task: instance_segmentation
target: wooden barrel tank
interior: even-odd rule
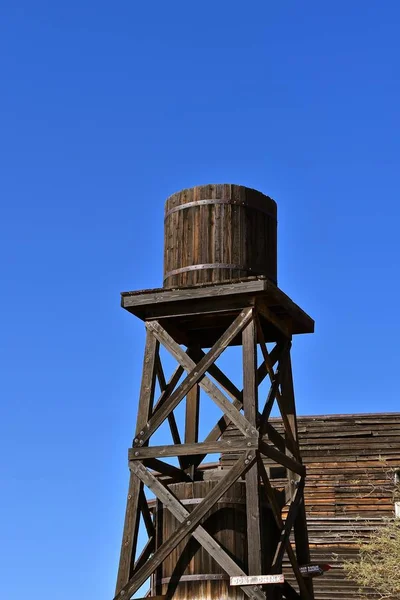
[[[153,593],[158,593],[170,600],[243,600],[247,599],[240,587],[229,586],[229,578],[222,568],[192,536],[188,536],[178,545],[162,564],[152,582]],[[246,572],[247,566],[246,496],[245,482],[241,481],[234,484],[210,511],[202,522],[206,529]],[[171,490],[181,501],[189,512],[204,498],[216,483],[216,481],[198,481],[200,482],[174,484],[170,486]],[[272,514],[266,504],[261,512],[266,550],[263,558],[270,562],[279,537]],[[159,544],[168,539],[176,529],[179,523],[168,510],[163,510],[160,504],[156,512],[156,527],[160,533]]]
[[[213,283],[259,275],[265,276],[277,284],[277,208],[274,200],[253,189],[233,184],[210,184],[183,190],[174,194],[167,199],[165,206],[164,251],[164,287],[185,287],[203,283]]]

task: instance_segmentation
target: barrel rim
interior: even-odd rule
[[[165,209],[170,199],[185,192],[188,192],[197,189],[205,188],[211,186],[230,186],[243,189],[253,193],[258,196],[267,199],[275,209],[275,213],[277,210],[277,203],[273,198],[254,188],[240,184],[223,182],[224,183],[209,183],[191,186],[192,187],[186,187],[171,194],[166,198],[165,203]],[[248,206],[248,204],[244,202],[244,206]],[[219,198],[215,198],[216,201]]]

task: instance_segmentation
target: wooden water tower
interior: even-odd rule
[[[173,194],[165,204],[164,288],[122,293],[122,307],[146,322],[146,342],[135,435],[129,454],[130,480],[115,600],[127,600],[133,597],[147,580],[151,582],[147,598],[189,600],[293,599],[314,600],[312,581],[302,575],[301,567],[310,562],[303,494],[305,475],[299,449],[290,355],[293,334],[313,333],[314,321],[277,287],[276,204],[272,199],[244,186],[226,184],[200,186]],[[229,346],[241,346],[241,363],[234,366],[243,372],[239,387],[215,362]],[[208,402],[213,402],[222,414],[205,435],[199,436],[199,423]],[[166,377],[160,351],[162,345],[178,363],[170,378]],[[154,434],[168,423],[172,442],[164,445],[154,444]],[[284,436],[272,425],[269,414],[276,403],[284,423]],[[205,459],[209,455],[232,455],[234,462],[226,469],[221,463],[206,464]],[[286,479],[281,489],[273,486],[271,461]],[[293,572],[292,580],[282,576],[282,561],[286,552]],[[223,434],[233,426],[241,433],[232,437]],[[264,380],[269,382],[264,397],[259,391]],[[140,523],[146,534],[138,535]]]

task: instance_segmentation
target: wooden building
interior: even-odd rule
[[[363,598],[379,598],[370,591],[360,597],[357,585],[347,580],[341,567],[343,558],[356,557],[358,549],[354,538],[365,538],[387,518],[392,518],[395,512],[394,481],[400,466],[400,413],[377,413],[369,414],[314,416],[297,417],[301,455],[307,470],[305,490],[305,502],[312,562],[331,564],[332,570],[314,580],[315,600],[343,600]],[[269,468],[270,478],[276,488],[284,484],[284,470],[271,464]],[[229,468],[233,458],[232,454],[221,456],[221,469]],[[223,436],[232,439],[238,434],[232,426]],[[279,420],[271,419],[276,429],[282,431],[282,425]]]

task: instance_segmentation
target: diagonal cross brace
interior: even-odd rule
[[[250,451],[241,456],[226,476],[218,482],[198,506],[190,513],[170,491],[140,463],[136,463],[131,467],[139,478],[155,493],[158,498],[170,511],[181,524],[175,531],[171,537],[158,548],[156,552],[134,575],[125,587],[116,596],[114,600],[125,600],[135,593],[139,588],[161,563],[186,536],[191,533],[230,576],[246,575],[239,566],[223,549],[219,544],[199,523],[225,492],[232,486],[235,481],[253,465],[256,459],[256,454]],[[266,600],[264,595],[259,589],[252,588],[243,588],[246,595],[255,600]]]
[[[141,511],[140,504],[140,498],[143,485],[135,475],[131,473],[127,500],[121,551],[116,588],[118,592],[126,583],[129,579],[130,575],[135,559],[140,515]],[[138,410],[136,432],[140,431],[147,421],[153,409],[156,373],[155,375],[155,365],[159,347],[159,343],[149,330],[146,336],[146,342]],[[145,521],[149,525],[146,515],[144,515]]]
[[[230,424],[231,420],[227,416],[223,415],[205,438],[205,442],[210,442],[218,440]],[[257,369],[257,384],[260,385],[267,375],[267,368],[264,361]],[[270,354],[270,360],[273,367],[280,358],[281,352],[281,347],[277,344]],[[233,406],[239,410],[243,409],[243,391],[240,391],[238,395],[234,396]],[[196,463],[197,466],[203,461],[206,455],[202,455],[197,458]],[[209,371],[217,380],[218,381],[217,377]],[[222,385],[224,384],[220,381],[218,382]]]
[[[257,433],[246,418],[242,415],[221,391],[205,374],[210,365],[214,363],[230,342],[253,318],[252,308],[244,309],[240,314],[207,354],[197,364],[190,358],[157,321],[150,321],[146,326],[155,336],[171,353],[189,374],[163,405],[152,416],[144,429],[139,432],[134,441],[135,445],[142,445],[158,428],[184,397],[191,388],[197,383],[201,386],[219,407],[235,424],[246,436],[257,435]]]

